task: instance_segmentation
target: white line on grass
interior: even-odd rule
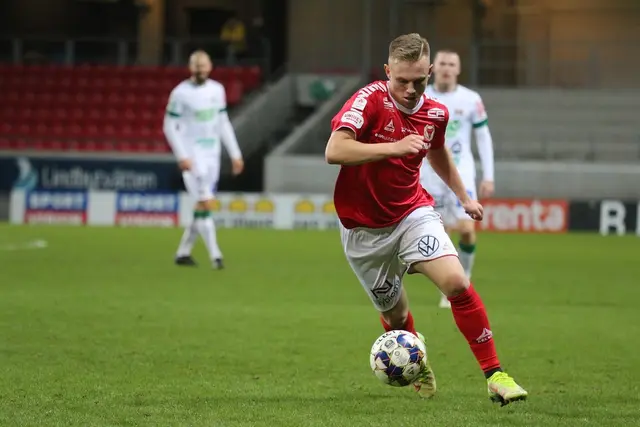
[[[0,244],[0,251],[18,251],[40,249],[45,249],[48,245],[47,241],[40,239],[30,241],[21,243],[16,243]]]

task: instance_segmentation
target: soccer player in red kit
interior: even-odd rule
[[[327,163],[341,165],[334,192],[334,203],[340,221],[341,239],[347,260],[378,311],[385,330],[401,329],[414,333],[424,341],[422,334],[416,332],[402,280],[405,273],[420,273],[430,279],[451,302],[453,316],[458,327],[467,340],[487,380],[489,398],[504,405],[513,401],[526,399],[528,393],[501,369],[485,307],[463,270],[454,245],[446,233],[440,217],[433,209],[434,199],[419,183],[420,167],[425,156],[434,170],[458,197],[466,212],[475,220],[482,221],[483,207],[470,197],[444,144],[449,113],[444,105],[424,95],[431,68],[428,41],[415,33],[401,36],[390,42],[388,64],[384,67],[389,81],[375,81],[354,94],[332,121],[332,133],[326,148]],[[436,391],[436,380],[431,366],[427,365],[414,386],[423,397],[432,397]]]

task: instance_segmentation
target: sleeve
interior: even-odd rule
[[[221,107],[219,111],[220,117],[220,131],[221,139],[231,159],[237,160],[242,159],[242,155],[236,136],[235,132],[228,116],[226,100],[226,94],[224,88],[221,88]]]
[[[442,117],[434,124],[428,124],[425,126],[424,133],[425,140],[430,144],[429,149],[434,150],[442,149],[445,145],[445,137],[449,119],[449,111],[447,107],[441,104],[437,109],[442,110],[445,114],[437,114]]]
[[[483,177],[483,181],[494,181],[494,155],[492,137],[488,125],[488,117],[481,97],[477,95],[475,100],[475,104],[472,115],[472,122],[474,130],[474,134],[482,167]]]
[[[174,154],[178,160],[181,160],[189,158],[188,153],[181,135],[180,124],[185,108],[178,91],[175,89],[171,92],[167,106],[163,124],[163,130],[166,138]]]
[[[477,94],[476,94],[473,108],[471,118],[472,124],[474,129],[476,129],[488,125],[488,118],[484,104],[481,97]]]
[[[345,104],[332,120],[332,132],[342,129],[348,129],[354,132],[357,141],[368,132],[366,131],[375,123],[377,106],[374,97],[362,95],[362,92],[356,92]]]

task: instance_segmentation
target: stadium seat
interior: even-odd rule
[[[180,67],[93,65],[64,66],[60,65],[24,65],[0,64],[0,150],[17,150],[28,149],[98,151],[120,150],[130,152],[167,152],[171,150],[166,142],[162,130],[162,120],[169,92],[181,81],[188,78],[188,71]],[[255,67],[215,67],[211,76],[225,85],[228,104],[230,108],[240,103],[245,93],[257,89],[261,83],[261,69]]]

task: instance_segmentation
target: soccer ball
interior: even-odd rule
[[[374,343],[371,349],[370,358],[370,365],[373,372],[377,378],[385,384],[397,387],[402,387],[411,384],[415,381],[426,364],[427,358],[426,348],[423,342],[415,335],[407,331],[401,330],[396,330],[383,333]]]

